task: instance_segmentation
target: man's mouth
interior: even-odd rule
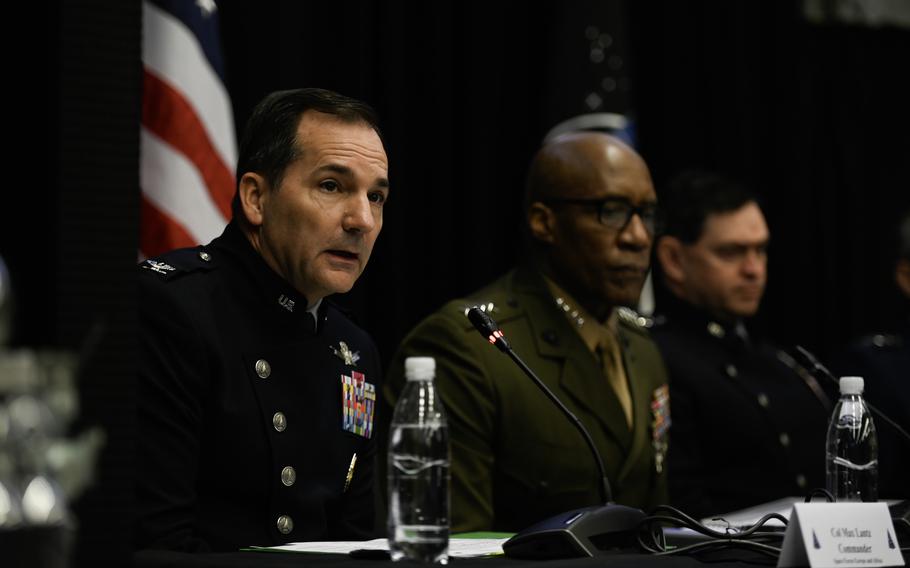
[[[742,297],[747,299],[751,299],[760,298],[763,293],[763,288],[756,286],[751,286],[749,287],[741,287],[736,290],[738,294]]]
[[[359,259],[359,255],[354,252],[338,249],[330,249],[325,252],[335,257],[338,257],[345,260],[356,261]]]
[[[631,265],[621,265],[610,268],[611,272],[628,275],[643,275],[647,272],[648,268],[647,266]]]

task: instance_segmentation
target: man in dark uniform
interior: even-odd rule
[[[373,420],[380,370],[377,352],[370,338],[324,297],[349,290],[364,269],[382,225],[383,204],[389,192],[387,158],[372,109],[360,102],[325,90],[303,89],[270,94],[254,109],[241,142],[232,220],[221,235],[206,246],[175,251],[139,264],[141,349],[138,396],[137,547],[198,551],[234,550],[248,545],[274,545],[289,541],[363,538],[371,535],[373,517],[373,462],[376,451]]]
[[[794,363],[791,357],[750,335],[743,321],[757,313],[766,283],[769,231],[757,200],[742,187],[715,174],[691,172],[674,179],[665,195],[666,229],[655,247],[663,282],[669,292],[658,303],[658,313],[652,333],[668,365],[673,413],[672,445],[669,454],[670,502],[694,517],[720,514],[784,497],[804,495],[813,488],[824,487],[824,448],[830,401],[812,377]]]
[[[665,371],[655,346],[635,313],[623,307],[636,304],[647,272],[655,220],[656,198],[646,164],[631,148],[609,135],[590,132],[565,135],[545,145],[534,158],[529,171],[525,207],[533,259],[465,299],[451,301],[409,333],[389,368],[385,402],[393,402],[403,386],[403,362],[407,356],[433,356],[436,360],[436,380],[449,420],[452,463],[452,530],[519,530],[552,515],[576,508],[600,503],[598,472],[591,453],[578,431],[508,357],[488,344],[465,318],[465,307],[479,304],[497,320],[514,349],[588,429],[602,457],[615,502],[645,509],[666,500],[666,474],[663,464],[669,415]]]
[[[895,333],[879,333],[864,337],[849,346],[836,368],[843,375],[855,375],[865,377],[864,398],[897,423],[906,431],[910,431],[910,211],[903,216],[899,229],[899,244],[898,257],[894,267],[894,280],[903,298],[903,309],[897,308],[894,313],[904,318],[902,324]],[[879,445],[879,496],[883,498],[910,498],[910,440],[904,439],[895,429],[880,418],[874,417]]]

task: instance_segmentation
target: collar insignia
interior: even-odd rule
[[[174,267],[166,263],[150,259],[148,259],[144,262],[146,262],[147,268],[153,271],[163,274],[167,274],[174,271],[175,269]]]
[[[345,364],[352,367],[359,361],[360,357],[359,352],[353,352],[347,344],[343,341],[339,341],[339,348],[330,347],[330,348],[336,356],[343,360]]]
[[[713,322],[708,323],[707,328],[708,333],[714,337],[720,339],[724,337],[726,332],[722,326],[716,322],[712,321]]]
[[[578,328],[582,327],[585,322],[584,318],[580,315],[579,311],[570,306],[562,297],[557,297],[555,301],[559,309],[561,309]]]
[[[285,294],[281,294],[278,299],[279,304],[290,312],[294,312],[295,301],[291,299],[287,296]]]

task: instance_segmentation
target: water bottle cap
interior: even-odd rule
[[[433,379],[435,372],[435,359],[431,357],[408,357],[405,361],[405,376],[408,381],[424,381]]]
[[[840,392],[841,394],[854,395],[862,394],[864,389],[864,380],[862,377],[854,376],[845,376],[840,378],[839,382]]]

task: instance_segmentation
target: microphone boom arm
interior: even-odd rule
[[[605,470],[602,459],[588,431],[581,422],[532,371],[517,355],[513,350],[509,349],[506,353],[525,373],[550,400],[559,407],[562,412],[567,416],[576,428],[582,435],[585,441],[595,458],[601,480],[600,489],[602,503],[609,503],[612,499],[612,495],[610,485]]]
[[[607,503],[612,502],[612,491],[605,470],[602,459],[589,433],[582,423],[542,381],[511,348],[495,321],[487,314],[476,306],[469,309],[466,315],[478,331],[488,339],[491,343],[509,356],[544,394],[555,404],[581,434],[594,457],[600,478],[600,484],[599,488],[602,502]]]
[[[478,332],[497,348],[506,353],[545,395],[549,400],[555,404],[581,434],[594,458],[600,477],[600,497],[603,504],[586,507],[558,514],[538,522],[519,532],[502,545],[505,556],[521,558],[559,558],[575,556],[601,556],[616,548],[634,546],[639,528],[645,519],[645,513],[638,509],[612,503],[612,493],[602,460],[590,434],[582,423],[537,376],[512,349],[498,325],[486,312],[477,307],[466,310],[466,315]]]
[[[839,385],[837,378],[821,363],[817,359],[811,352],[799,345],[795,345],[795,349],[802,357],[803,363],[807,364],[809,373],[813,375],[820,374],[837,385]],[[910,434],[905,429],[874,406],[866,399],[865,404],[876,417],[881,419],[892,427],[903,437],[904,441],[910,444]]]

